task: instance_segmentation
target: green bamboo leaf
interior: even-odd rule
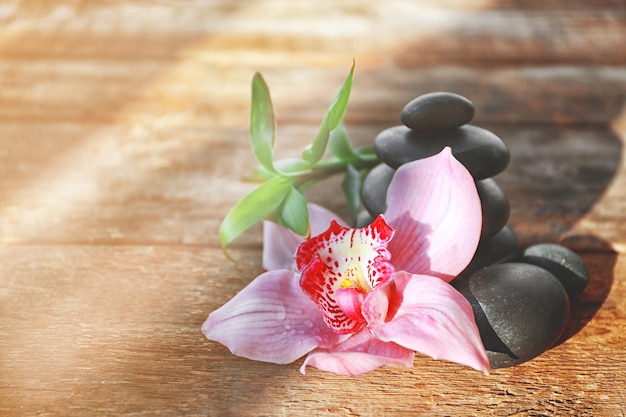
[[[258,165],[253,172],[243,177],[242,180],[248,182],[262,183],[271,179],[277,177],[277,174],[269,171],[261,165]]]
[[[320,160],[324,153],[330,136],[330,130],[328,126],[328,120],[326,116],[322,121],[321,125],[315,138],[312,144],[308,145],[304,150],[302,154],[302,158],[307,161],[312,165],[316,164]]]
[[[266,182],[252,191],[237,203],[228,213],[220,225],[219,234],[220,243],[224,249],[234,240],[246,230],[278,209],[289,192],[292,187],[289,178],[277,177]]]
[[[293,186],[284,200],[281,212],[281,223],[298,235],[305,237],[309,235],[309,216],[307,202],[304,196]]]
[[[361,175],[358,170],[351,165],[347,165],[345,175],[342,183],[342,187],[347,201],[352,223],[354,224],[361,205],[361,199],[360,195],[361,191]]]
[[[328,110],[329,128],[330,131],[334,130],[341,123],[346,112],[351,91],[353,80],[355,65],[354,60],[350,72],[338,94]]]
[[[275,172],[272,160],[276,128],[273,107],[268,87],[260,73],[256,72],[253,78],[252,85],[252,97],[250,121],[250,137],[252,150],[257,159],[264,168],[271,172]]]
[[[301,159],[295,158],[288,158],[279,160],[274,163],[276,169],[281,175],[290,177],[291,176],[296,176],[306,174],[312,172],[312,168],[310,163]]]
[[[355,65],[354,61],[350,72],[342,87],[328,109],[323,119],[317,135],[312,144],[307,147],[303,153],[303,159],[311,163],[312,165],[317,163],[325,153],[330,134],[333,130],[337,128],[342,121],[346,111],[352,86]]]
[[[349,162],[359,159],[359,155],[357,155],[351,146],[348,139],[347,132],[343,123],[340,123],[338,127],[331,132],[328,144],[328,148],[331,152],[334,155],[342,161]]]
[[[311,173],[313,171],[310,164],[302,159],[294,158],[288,158],[277,161],[274,161],[275,172],[271,172],[261,165],[258,165],[253,172],[247,175],[243,179],[244,181],[261,183],[278,176],[289,177],[296,177]]]
[[[373,147],[362,147],[364,148],[359,148],[355,150],[354,151],[360,160],[365,161],[376,161],[379,159]]]

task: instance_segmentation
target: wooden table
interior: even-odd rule
[[[626,5],[623,0],[330,1],[238,0],[52,2],[7,0],[0,5],[0,410],[2,416],[277,416],[538,415],[623,416],[626,412],[626,169],[624,154],[626,135]],[[484,375],[458,365],[418,356],[412,369],[384,368],[360,378],[341,377],[315,370],[301,376],[298,363],[282,366],[255,362],[232,356],[224,346],[205,340],[199,328],[209,312],[220,306],[260,273],[261,238],[257,227],[232,249],[238,264],[226,260],[218,246],[217,231],[225,212],[253,186],[240,180],[254,165],[247,138],[250,81],[256,69],[262,72],[271,88],[278,119],[278,154],[292,157],[311,140],[325,110],[348,71],[354,56],[358,68],[346,121],[353,143],[367,145],[381,129],[399,124],[400,109],[413,97],[431,91],[453,91],[469,97],[478,109],[474,123],[498,134],[511,147],[511,166],[497,178],[513,202],[511,224],[523,244],[561,241],[584,256],[591,272],[591,285],[575,302],[566,341],[530,362]],[[310,198],[345,214],[337,180],[312,191]]]

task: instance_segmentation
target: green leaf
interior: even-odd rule
[[[309,235],[309,216],[306,198],[295,188],[293,186],[284,200],[281,213],[281,223],[298,235],[305,237]]]
[[[238,202],[228,213],[222,222],[219,231],[219,236],[220,242],[223,248],[227,246],[246,230],[278,209],[292,187],[289,179],[282,177],[277,177],[266,182],[251,192]]]
[[[328,147],[332,154],[344,162],[350,162],[359,159],[359,155],[357,155],[350,145],[345,127],[343,123],[340,123],[338,127],[333,131],[331,132],[328,144]]]
[[[312,144],[308,145],[304,150],[302,154],[302,158],[307,161],[313,165],[319,162],[325,151],[330,134],[330,130],[328,127],[328,121],[326,117],[325,117]]]
[[[242,179],[247,182],[251,182],[262,183],[273,178],[277,178],[277,174],[269,171],[261,165],[258,165],[252,173],[245,175]]]
[[[301,159],[295,158],[287,158],[275,162],[275,168],[281,175],[286,176],[296,176],[306,174],[312,172],[312,168],[310,163]]]
[[[272,160],[273,150],[275,139],[275,132],[276,128],[273,107],[268,87],[260,73],[257,72],[253,77],[252,86],[252,97],[250,121],[250,137],[252,150],[257,159],[264,168],[271,172],[275,172]]]
[[[360,160],[365,161],[376,161],[379,159],[373,147],[362,147],[364,148],[359,148],[354,151]]]
[[[346,111],[352,85],[355,66],[354,61],[351,70],[341,89],[331,104],[324,117],[317,135],[312,144],[307,147],[303,153],[303,159],[311,163],[312,165],[317,163],[325,153],[330,134],[333,130],[337,128],[342,121]]]
[[[361,176],[358,170],[351,165],[346,165],[346,172],[342,182],[342,186],[347,202],[352,222],[354,225],[361,203],[361,199],[360,195],[361,191]]]
[[[349,99],[352,86],[355,66],[354,60],[350,72],[341,89],[335,98],[328,111],[329,127],[328,125],[330,131],[334,130],[342,121],[347,109]]]

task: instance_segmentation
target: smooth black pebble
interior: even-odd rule
[[[374,218],[367,210],[361,210],[357,215],[355,222],[355,227],[358,228],[362,228],[367,226],[373,222]]]
[[[510,153],[508,147],[498,136],[487,130],[471,125],[465,125],[458,128],[438,131],[420,132],[412,130],[405,126],[396,126],[385,130],[378,134],[374,142],[374,150],[382,161],[393,168],[397,168],[406,163],[438,154],[444,147],[449,146],[452,150],[453,155],[464,165],[476,180],[492,177],[505,169],[510,161]]]
[[[417,97],[406,105],[402,111],[401,116],[402,123],[413,130],[420,131],[455,128],[468,123],[472,120],[475,112],[474,106],[470,100],[460,95],[446,92],[434,92]]]
[[[459,278],[452,283],[471,303],[478,328],[492,368],[502,368],[516,365],[534,358],[553,346],[565,330],[569,317],[569,298],[566,291],[556,277],[544,269],[531,264],[519,263],[505,263],[481,269],[469,277]]]
[[[544,268],[553,274],[562,284],[571,296],[576,295],[582,292],[588,284],[589,276],[586,266],[582,259],[575,253],[569,249],[557,244],[547,243],[533,245],[527,248],[523,253],[522,262],[532,264]]]
[[[510,203],[505,193],[492,177],[476,182],[477,190],[481,201],[483,222],[481,236],[482,238],[492,236],[501,230],[507,224],[510,214]]]
[[[470,263],[460,275],[469,275],[482,268],[499,263],[508,262],[518,258],[521,252],[517,237],[513,231],[509,226],[506,226],[493,236],[485,238],[480,241],[474,257]]]
[[[364,179],[361,192],[362,203],[373,217],[385,212],[386,208],[387,191],[396,170],[385,164],[379,164],[370,171]]]

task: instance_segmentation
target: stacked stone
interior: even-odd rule
[[[465,166],[475,180],[482,207],[483,224],[479,246],[471,263],[452,284],[470,301],[492,368],[499,368],[519,364],[535,357],[554,345],[562,335],[569,319],[569,297],[580,293],[586,285],[589,275],[582,260],[569,249],[553,244],[540,244],[521,251],[515,234],[508,225],[510,205],[506,194],[493,178],[509,165],[510,153],[505,143],[492,132],[469,124],[475,113],[473,105],[467,98],[453,93],[437,92],[417,97],[406,105],[401,114],[402,125],[383,130],[375,139],[374,148],[382,163],[370,171],[363,183],[362,198],[366,211],[362,213],[358,221],[362,226],[386,210],[386,192],[395,172],[402,164],[435,155],[448,145],[457,160]]]
[[[406,105],[402,112],[401,119],[404,125],[392,127],[380,133],[374,141],[374,148],[382,163],[373,169],[364,180],[362,192],[363,203],[372,218],[386,210],[386,192],[395,172],[402,164],[438,154],[446,146],[450,147],[455,158],[465,166],[474,178],[481,201],[483,222],[479,249],[465,273],[471,273],[485,266],[512,259],[519,253],[517,237],[507,225],[510,212],[509,200],[503,190],[492,177],[500,173],[508,166],[510,159],[509,149],[503,141],[490,131],[468,124],[472,120],[475,111],[473,105],[467,98],[451,93],[437,92],[418,97]]]

